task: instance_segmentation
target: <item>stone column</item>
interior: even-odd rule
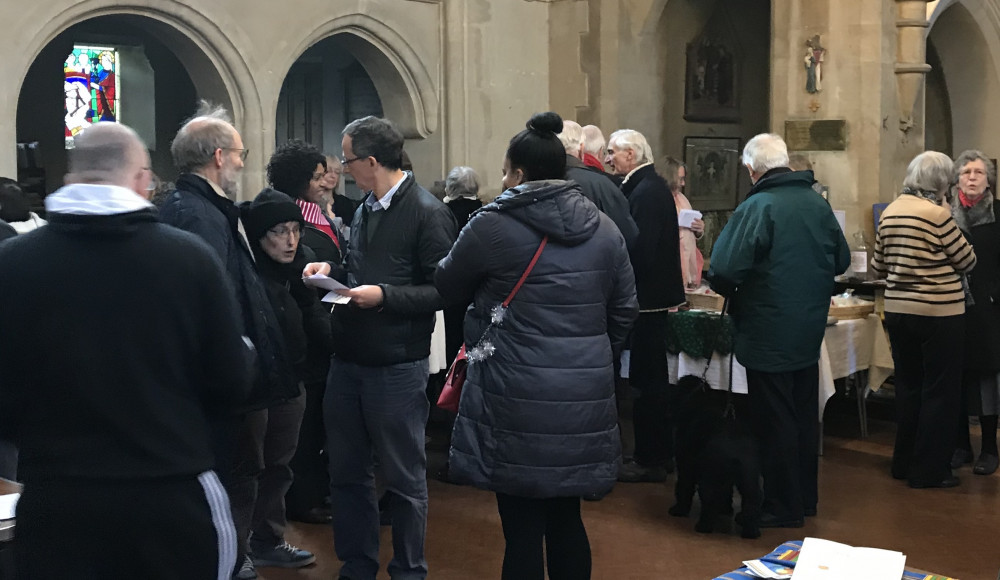
[[[897,90],[900,110],[900,129],[907,133],[914,125],[914,107],[922,89],[925,78],[931,67],[926,62],[926,35],[929,24],[927,17],[927,3],[931,0],[896,0],[897,10],[896,26],[898,30],[897,39],[897,50],[895,68]]]

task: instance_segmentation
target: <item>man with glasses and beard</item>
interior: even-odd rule
[[[294,376],[284,355],[281,331],[256,268],[239,209],[233,202],[239,195],[240,177],[248,151],[225,110],[202,101],[196,116],[184,123],[170,147],[174,162],[181,174],[176,182],[176,189],[161,206],[160,215],[163,222],[199,235],[215,250],[232,282],[246,334],[253,343],[257,354],[256,379],[248,399],[239,413],[218,422],[214,427],[217,469],[230,498],[238,545],[237,579],[257,578],[252,562],[247,556],[247,543],[258,490],[258,480],[264,468],[264,444],[268,423],[268,409],[298,397],[301,390],[297,382],[288,378]],[[295,553],[290,555],[298,562],[313,557]]]

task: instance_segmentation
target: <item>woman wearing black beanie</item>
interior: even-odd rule
[[[621,458],[612,366],[638,313],[633,274],[624,240],[616,225],[581,194],[577,183],[565,180],[566,151],[556,135],[562,130],[562,120],[555,112],[533,115],[526,128],[511,140],[503,164],[505,192],[474,215],[436,271],[434,284],[448,303],[469,305],[464,328],[469,365],[452,438],[450,478],[495,492],[506,542],[502,579],[543,580],[546,566],[551,580],[579,580],[591,577],[590,547],[580,513],[580,497],[606,494],[615,483]],[[509,301],[505,300],[523,277],[523,283]]]
[[[292,459],[298,446],[300,428],[306,404],[306,397],[301,387],[308,349],[315,348],[325,350],[328,356],[332,349],[328,314],[322,307],[314,290],[307,288],[301,280],[301,271],[311,258],[303,254],[309,250],[299,243],[305,223],[298,205],[288,195],[266,187],[252,202],[241,204],[241,212],[257,267],[280,327],[286,359],[293,364],[293,376],[281,378],[299,385],[299,396],[268,407],[263,447],[263,469],[258,478],[258,495],[254,509],[248,555],[238,577],[252,577],[253,566],[302,567],[315,561],[315,555],[285,542],[284,531],[286,526],[285,495],[293,481]]]

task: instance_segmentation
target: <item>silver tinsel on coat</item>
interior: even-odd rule
[[[486,337],[491,329],[501,325],[504,320],[507,311],[507,307],[500,303],[491,310],[491,321],[488,327],[486,328],[477,344],[472,348],[467,350],[466,357],[469,364],[482,362],[489,358],[495,353],[496,349],[492,342]]]

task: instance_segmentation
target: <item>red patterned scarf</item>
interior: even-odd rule
[[[329,222],[317,204],[301,199],[296,199],[295,202],[301,209],[304,220],[329,236],[339,250],[341,248],[339,238],[335,235]]]

